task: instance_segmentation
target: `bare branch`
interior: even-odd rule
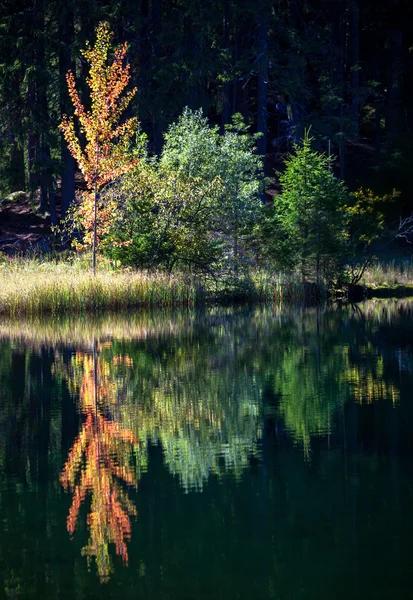
[[[413,213],[409,217],[401,218],[400,216],[399,225],[396,231],[395,239],[399,238],[404,239],[410,244],[412,244],[413,232]]]

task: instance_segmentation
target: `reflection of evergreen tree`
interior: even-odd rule
[[[147,434],[152,442],[159,442],[163,449],[165,461],[171,472],[179,477],[181,483],[185,489],[201,489],[210,474],[221,476],[226,470],[239,477],[248,465],[250,456],[258,453],[257,443],[261,435],[262,412],[260,408],[259,393],[247,378],[236,383],[228,377],[214,376],[199,378],[199,371],[160,371],[156,384],[157,390],[150,405],[137,406],[139,415],[138,420],[147,428]],[[177,376],[179,384],[173,381]]]
[[[309,454],[311,437],[331,433],[333,417],[337,408],[345,402],[345,392],[337,377],[342,366],[342,357],[336,352],[331,356],[319,355],[319,350],[306,346],[300,346],[297,339],[297,347],[285,353],[281,363],[274,373],[274,389],[280,396],[280,412],[284,421],[286,429],[290,431],[296,441],[303,444],[305,455]]]
[[[305,454],[309,455],[311,437],[330,434],[337,418],[337,412],[347,401],[368,402],[390,398],[395,402],[399,395],[398,388],[389,376],[389,370],[384,368],[385,357],[390,358],[391,350],[379,342],[376,334],[378,322],[364,320],[363,314],[346,310],[339,311],[314,309],[283,314],[285,321],[279,328],[278,343],[263,349],[261,355],[267,357],[261,362],[266,372],[265,376],[279,400],[278,410],[286,428],[296,442],[303,445]],[[392,318],[398,318],[396,310]]]

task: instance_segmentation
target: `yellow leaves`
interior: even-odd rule
[[[349,230],[352,237],[365,246],[369,246],[382,234],[384,227],[384,214],[383,209],[386,203],[392,202],[397,199],[400,193],[394,189],[392,193],[381,196],[376,194],[370,189],[366,189],[360,188],[352,194],[352,200],[351,204],[344,207],[349,223]]]
[[[346,207],[349,212],[354,215],[362,215],[366,213],[370,214],[377,213],[378,205],[382,205],[386,203],[395,201],[400,196],[400,192],[394,189],[390,194],[385,194],[381,196],[376,194],[370,189],[360,188],[353,193],[353,198],[354,200],[351,206]]]
[[[81,192],[77,205],[71,210],[71,221],[83,229],[84,233],[82,241],[75,240],[71,243],[79,250],[83,250],[91,246],[93,239],[94,205],[94,196],[93,192]],[[111,221],[116,214],[117,208],[116,200],[112,198],[104,202],[99,198],[97,202],[97,217],[96,224],[98,243],[107,235],[111,225]]]
[[[359,350],[363,357],[374,356],[374,360],[369,370],[361,368],[360,364],[351,364],[348,350],[346,347],[345,358],[346,367],[342,377],[342,381],[350,384],[354,400],[362,405],[364,403],[371,404],[375,401],[390,398],[394,404],[399,400],[399,391],[393,383],[385,380],[384,373],[384,361],[383,357],[379,355],[375,356],[372,347],[366,346],[360,346]]]
[[[69,71],[66,77],[68,90],[74,109],[74,115],[78,119],[81,133],[86,137],[86,143],[83,150],[77,137],[73,117],[63,116],[59,127],[63,134],[71,154],[77,162],[86,182],[89,191],[99,191],[102,187],[132,169],[139,162],[130,153],[130,145],[138,126],[138,119],[133,117],[120,124],[118,123],[138,89],[134,88],[121,97],[130,80],[130,66],[124,63],[127,51],[126,42],[115,49],[113,63],[107,64],[112,36],[108,23],[100,23],[96,30],[96,41],[92,48],[89,43],[82,53],[89,65],[89,74],[87,81],[90,91],[91,108],[87,110],[80,100],[73,73]],[[83,194],[77,216],[86,233],[85,246],[92,245],[94,216],[90,208],[90,198]],[[98,238],[106,234],[113,216],[109,209],[104,214],[100,211],[100,220],[107,223],[102,229]]]
[[[124,365],[128,367],[132,367],[133,365],[133,359],[127,355],[123,356],[117,355],[113,357],[113,364],[117,366],[118,365]]]

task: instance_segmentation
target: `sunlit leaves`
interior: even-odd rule
[[[65,115],[60,126],[71,153],[76,160],[87,184],[88,192],[82,194],[80,202],[73,212],[70,218],[77,222],[86,233],[84,240],[77,243],[77,247],[90,246],[94,220],[94,193],[98,192],[105,184],[115,180],[135,166],[139,160],[130,151],[131,142],[137,130],[138,122],[136,116],[119,123],[119,121],[137,90],[134,88],[121,97],[130,80],[130,65],[125,63],[127,44],[125,43],[115,49],[113,62],[108,64],[109,54],[112,35],[108,23],[101,23],[96,30],[96,42],[92,48],[89,43],[83,54],[89,66],[89,75],[87,81],[90,91],[90,107],[88,111],[80,100],[73,73],[69,71],[66,78],[70,97],[74,107],[74,113],[78,120],[81,135],[87,140],[83,148],[77,134],[74,119]],[[98,208],[99,217],[98,240],[106,235],[110,221],[113,217],[114,206],[100,204]]]
[[[159,160],[148,160],[123,178],[120,190],[115,190],[124,200],[119,222],[114,226],[113,237],[115,244],[108,245],[107,250],[110,256],[127,264],[172,266],[200,271],[209,275],[219,273],[222,282],[224,275],[243,262],[238,255],[243,244],[243,236],[252,231],[253,223],[262,206],[260,197],[263,187],[262,158],[256,154],[257,136],[250,134],[240,115],[235,115],[232,125],[221,136],[218,127],[211,127],[203,113],[186,108],[178,120],[170,126],[165,135],[165,143]],[[107,198],[112,198],[110,189]],[[129,243],[127,247],[120,244]]]

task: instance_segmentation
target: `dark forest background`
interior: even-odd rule
[[[72,113],[65,80],[67,69],[74,69],[80,89],[85,90],[86,63],[79,52],[92,37],[98,21],[109,20],[117,43],[128,41],[132,80],[139,90],[129,111],[139,115],[142,129],[149,135],[149,152],[160,153],[166,128],[180,115],[184,107],[201,108],[213,124],[226,125],[237,111],[251,124],[251,132],[261,132],[258,151],[266,157],[266,174],[273,179],[292,143],[299,140],[309,125],[319,149],[336,156],[335,171],[353,190],[362,184],[381,194],[397,187],[402,193],[393,214],[409,214],[413,208],[410,198],[413,157],[413,3],[409,0],[152,0],[1,0],[0,24],[0,190],[2,195],[18,190],[38,191],[41,211],[54,212],[56,203],[65,212],[75,194],[75,165],[57,127],[63,113]]]

